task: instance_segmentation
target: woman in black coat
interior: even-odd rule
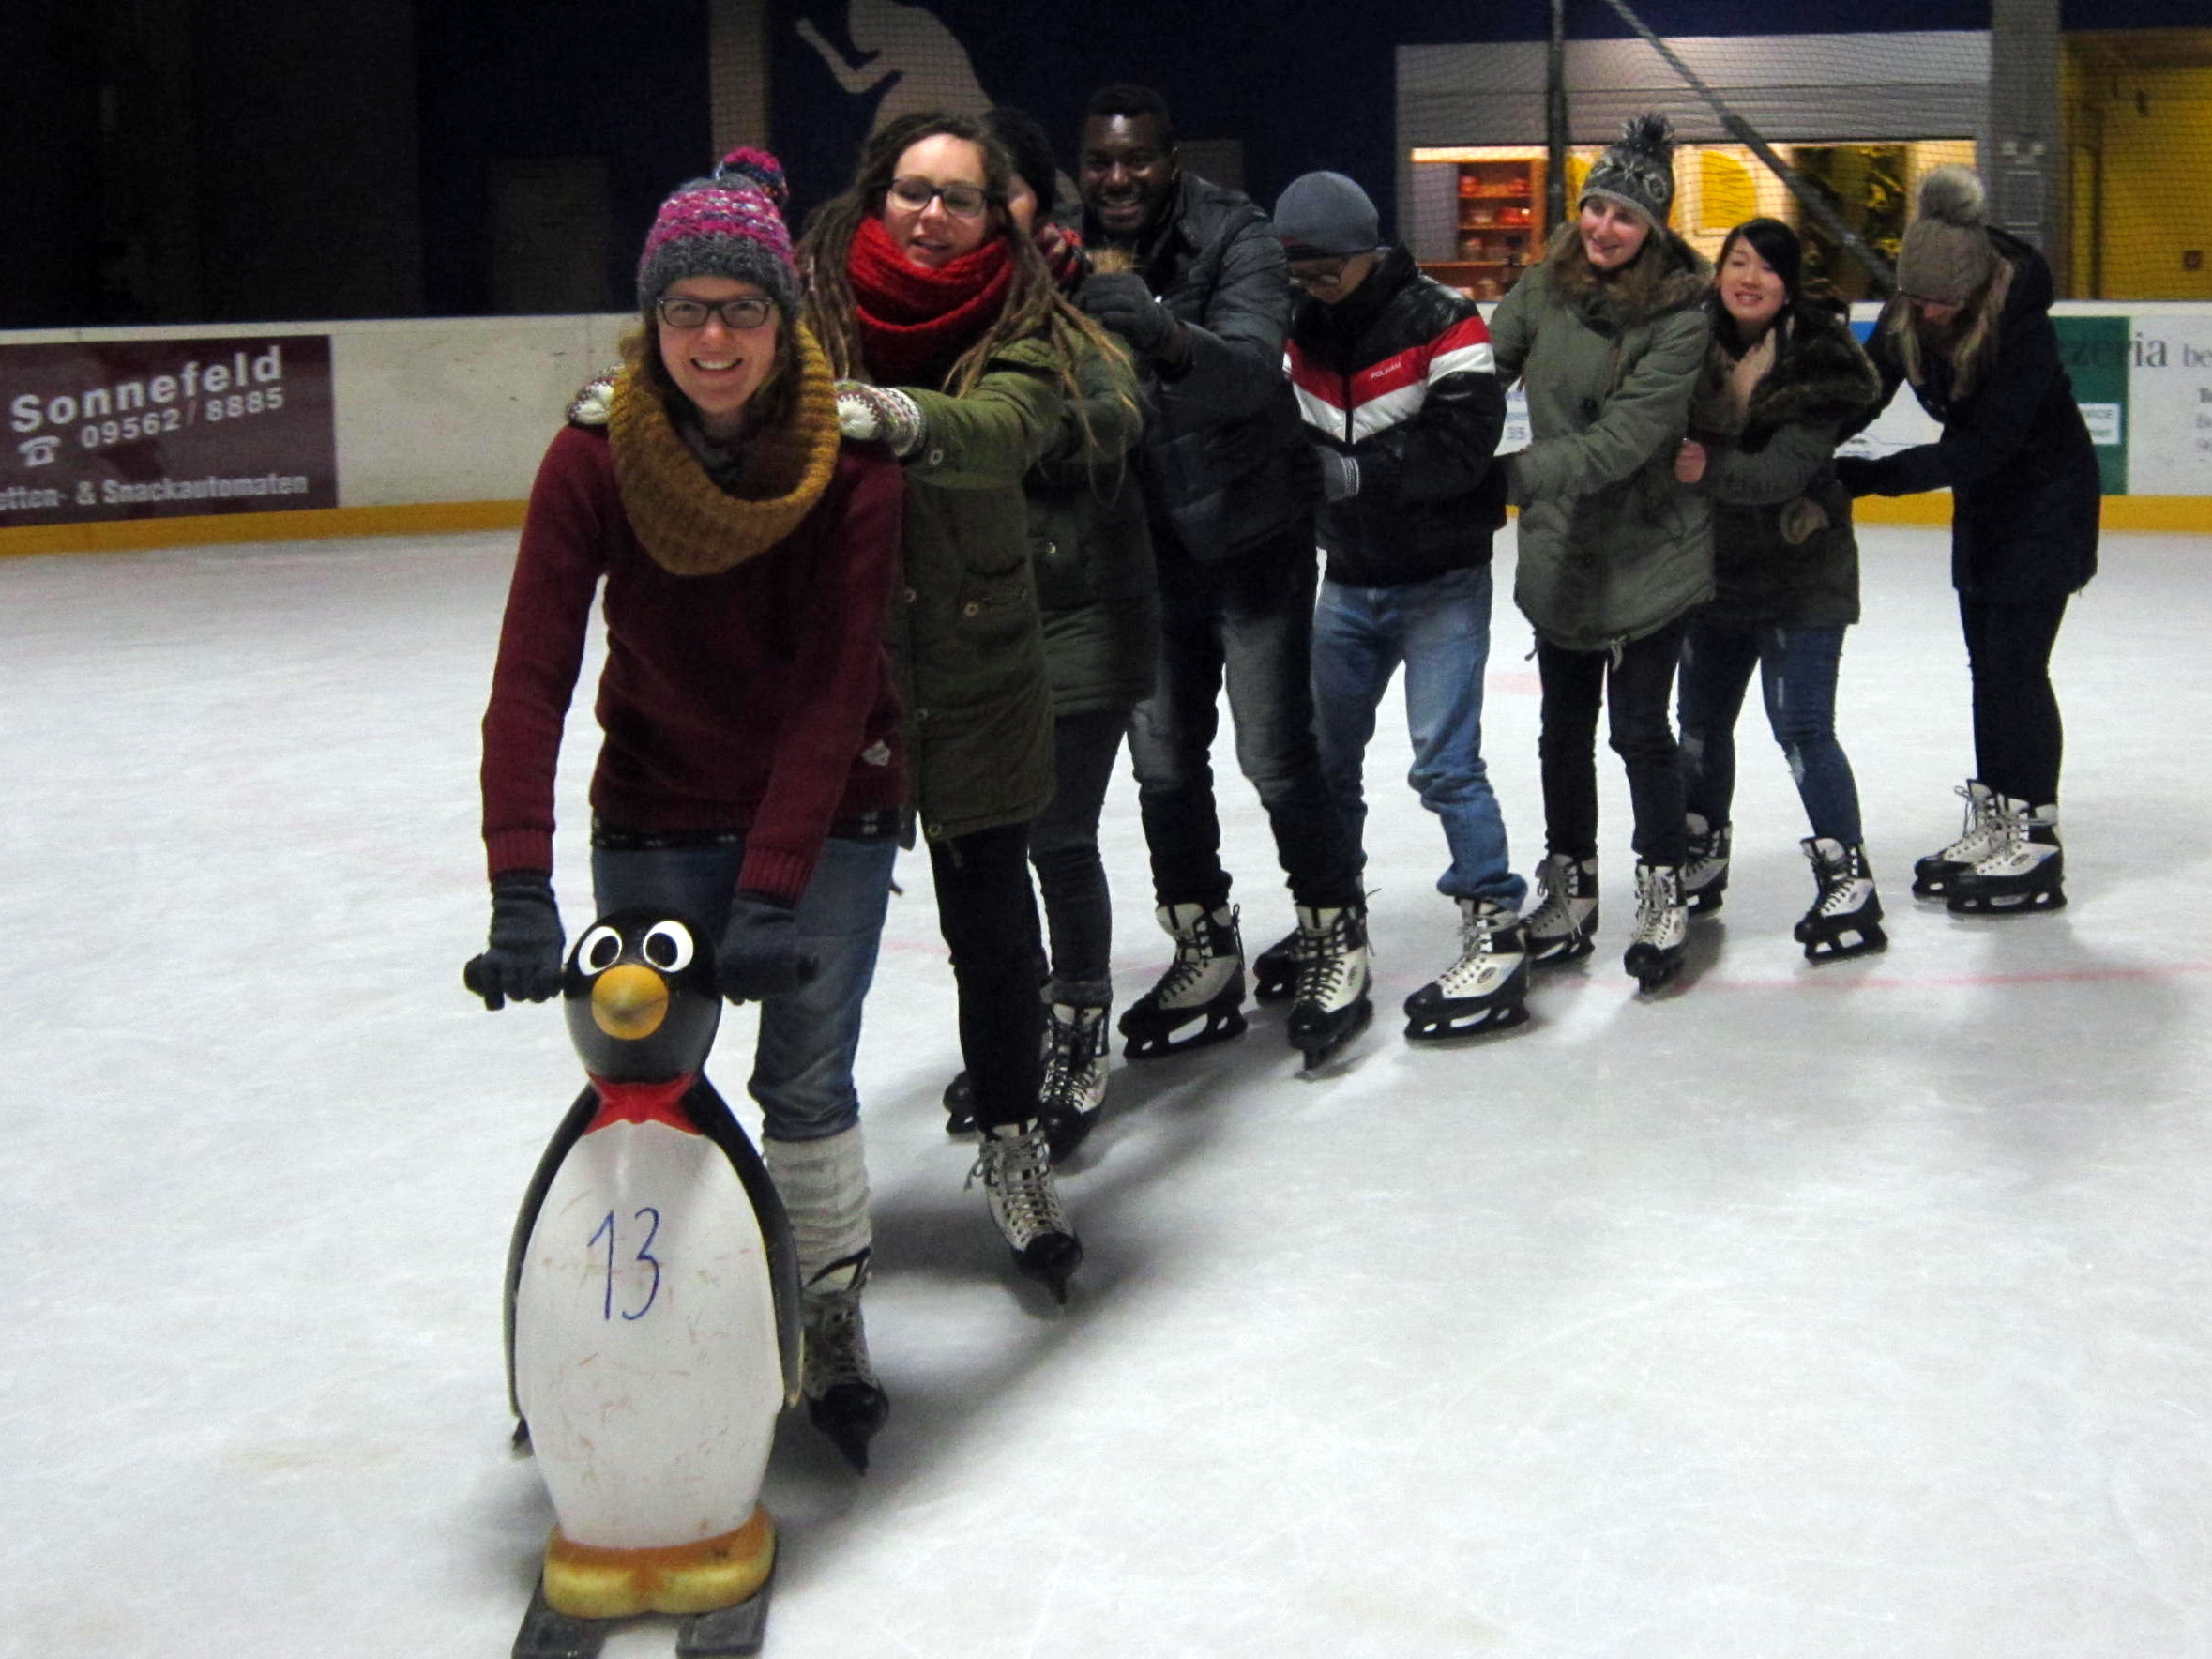
[[[2010,914],[2054,909],[2064,904],[2056,809],[2063,730],[2048,662],[2068,599],[2095,574],[2101,493],[2098,465],[2049,319],[2053,289],[2049,266],[2032,247],[1984,221],[1982,183],[1969,168],[1941,167],[1927,175],[1899,264],[1898,285],[1869,346],[1887,397],[1903,379],[1944,430],[1938,441],[1875,459],[1840,458],[1838,473],[1851,494],[1907,495],[1947,486],[1954,492],[1952,564],[1972,676],[1977,776],[1966,784],[1967,821],[1961,838],[1915,865],[1915,894],[1946,897],[1952,912]]]

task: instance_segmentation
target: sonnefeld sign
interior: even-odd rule
[[[0,346],[0,403],[8,434],[0,454],[0,526],[336,507],[338,503],[328,335],[291,335],[240,339],[143,340]]]

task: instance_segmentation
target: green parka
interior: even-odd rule
[[[1508,464],[1508,498],[1520,508],[1515,600],[1542,638],[1566,649],[1597,650],[1649,634],[1713,596],[1710,505],[1674,479],[1674,458],[1687,429],[1689,399],[1704,365],[1710,326],[1702,304],[1711,275],[1704,260],[1672,233],[1654,233],[1633,263],[1606,276],[1590,266],[1571,223],[1555,235],[1544,262],[1525,274],[1495,310],[1489,327],[1499,379],[1524,382],[1533,442]]]
[[[907,464],[903,578],[890,631],[902,699],[914,802],[923,834],[933,842],[1034,818],[1053,795],[1052,717],[1023,477],[1068,440],[1068,404],[1053,375],[1050,354],[1039,342],[1020,341],[993,355],[978,383],[960,396],[908,387],[924,417],[925,438]]]
[[[1143,434],[1144,415],[1136,375],[1125,358],[1090,349],[1079,363],[1083,412],[1088,422],[1088,441],[1070,403],[1060,444],[1025,479],[1030,549],[1042,615],[1053,716],[1129,709],[1153,690],[1158,650],[1159,605],[1153,552],[1134,451]]]

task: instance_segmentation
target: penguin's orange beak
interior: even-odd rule
[[[660,1027],[669,1006],[669,990],[663,978],[651,967],[636,963],[620,963],[600,975],[592,991],[591,1011],[594,1023],[610,1037],[634,1042],[649,1037]]]

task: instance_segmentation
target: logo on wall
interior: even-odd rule
[[[223,339],[110,341],[0,347],[0,402],[8,428],[0,454],[0,527],[336,507],[338,491],[328,335]]]
[[[800,17],[795,32],[818,55],[843,91],[856,99],[879,97],[869,131],[906,114],[942,111],[979,116],[992,106],[967,53],[950,28],[925,7],[895,0],[847,0],[844,33],[854,51],[850,55],[826,38],[811,18]]]

